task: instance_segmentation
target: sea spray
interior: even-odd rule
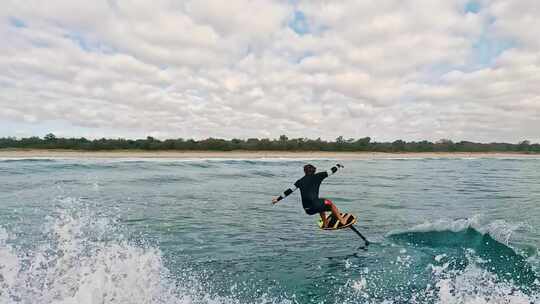
[[[137,162],[86,160],[72,160],[0,162],[0,226],[4,227],[0,251],[2,268],[1,303],[75,303],[74,295],[96,294],[96,303],[209,303],[336,303],[400,304],[509,303],[538,303],[538,261],[539,235],[534,229],[539,226],[540,162],[531,160],[516,162],[478,159],[474,166],[463,160],[346,161],[346,170],[328,180],[321,189],[321,194],[334,200],[338,206],[359,216],[358,228],[374,242],[367,251],[357,249],[359,241],[351,231],[326,232],[317,230],[313,217],[304,216],[301,206],[294,197],[283,205],[273,206],[267,200],[297,175],[303,162],[277,161],[273,162],[179,161],[142,160]],[[106,297],[119,288],[134,298]],[[316,167],[327,168],[336,162],[315,160]],[[58,196],[81,197],[78,201],[57,201]],[[425,231],[415,231],[423,221],[427,222]],[[151,279],[139,285],[136,276]],[[125,286],[138,284],[136,292]],[[438,219],[442,215],[450,219],[443,223]],[[161,293],[152,298],[154,288]],[[482,212],[483,217],[471,216]]]
[[[507,223],[503,221],[484,221],[477,216],[470,219],[450,220],[436,220],[399,231],[395,230],[387,234],[386,241],[371,247],[370,251],[377,250],[376,260],[367,270],[360,273],[354,278],[349,279],[334,297],[339,299],[338,303],[364,303],[377,304],[382,303],[403,304],[407,303],[454,304],[521,304],[540,303],[540,288],[538,276],[531,264],[531,260],[510,246],[510,236],[520,225]],[[364,261],[349,259],[349,269],[360,269]]]
[[[496,274],[485,269],[481,265],[487,262],[475,255],[474,251],[468,251],[467,256],[468,262],[466,268],[462,270],[452,269],[450,261],[444,259],[431,265],[434,284],[430,285],[425,292],[434,296],[435,303],[440,304],[521,304],[539,303],[540,299],[540,295],[537,288],[532,292],[526,293],[518,286],[509,281],[502,279]]]
[[[0,227],[0,303],[9,303],[9,291],[11,287],[15,284],[20,267],[19,260],[13,249],[11,245],[7,243],[9,236],[6,230]]]
[[[147,244],[140,240],[135,244],[127,240],[113,219],[93,215],[86,207],[79,211],[62,209],[57,211],[55,217],[49,217],[49,222],[44,224],[42,241],[33,248],[19,247],[10,244],[11,237],[4,228],[0,228],[0,304],[16,303],[71,304],[92,304],[96,303],[119,304],[135,303],[192,304],[246,303],[234,295],[242,290],[231,289],[229,295],[219,295],[215,292],[210,292],[209,280],[204,273],[195,273],[189,269],[178,275],[172,275],[165,265],[164,257],[158,248]],[[277,298],[264,293],[253,300],[252,303],[293,303],[282,297]],[[244,286],[243,292],[250,292],[248,287]],[[81,204],[76,200],[71,200],[73,204]]]
[[[511,280],[507,280],[496,273],[486,268],[487,261],[479,257],[474,250],[465,250],[465,262],[458,256],[444,254],[433,256],[432,260],[425,265],[401,264],[401,273],[407,273],[406,268],[417,268],[416,272],[425,272],[427,276],[427,283],[418,276],[408,276],[409,281],[394,288],[393,292],[388,289],[394,286],[385,279],[385,273],[374,271],[363,271],[358,278],[348,280],[345,285],[333,295],[341,301],[335,303],[397,304],[525,304],[540,303],[540,287],[537,280],[525,288]],[[397,260],[403,259],[398,255]],[[455,267],[460,264],[464,267]]]
[[[73,215],[62,211],[60,216],[50,223],[43,236],[43,242],[32,249],[15,248],[6,244],[5,236],[6,232],[2,233],[1,268],[2,285],[1,294],[2,303],[180,303],[178,295],[174,291],[159,250],[155,248],[134,246],[125,240],[104,237],[108,232],[109,222],[87,215]]]
[[[447,231],[458,232],[471,228],[483,234],[487,234],[498,241],[506,245],[509,245],[509,240],[514,232],[519,229],[528,226],[523,223],[514,223],[510,224],[503,220],[489,221],[483,214],[477,214],[468,218],[458,219],[441,219],[434,221],[426,221],[425,223],[419,224],[407,229],[390,231],[386,236],[393,236],[391,235],[407,232],[420,232]]]

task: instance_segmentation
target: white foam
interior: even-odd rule
[[[357,280],[352,283],[352,288],[356,290],[357,291],[361,291],[365,289],[367,285],[367,282],[365,278],[360,278],[362,279]]]
[[[231,297],[221,297],[208,292],[197,276],[192,274],[187,269],[185,277],[173,278],[164,263],[161,251],[156,247],[134,245],[124,239],[110,220],[87,215],[68,212],[62,211],[44,228],[44,238],[41,244],[32,249],[24,249],[11,246],[8,232],[0,227],[0,304],[23,303],[56,304],[91,304],[100,303],[115,304],[142,303],[146,304],[239,303],[238,299]],[[259,303],[273,303],[279,301],[264,295],[255,302]],[[291,303],[285,299],[278,302]]]
[[[346,259],[345,262],[345,269],[350,269],[353,264],[349,259]]]
[[[344,292],[347,287],[351,293],[351,297],[347,299],[346,303],[364,303],[368,304],[399,303],[423,304],[425,303],[446,304],[523,304],[540,303],[540,295],[537,291],[530,294],[524,293],[519,287],[510,282],[499,279],[497,275],[481,267],[484,261],[477,256],[472,249],[466,252],[467,266],[463,269],[455,269],[445,253],[434,258],[434,264],[429,264],[428,269],[431,273],[430,283],[424,288],[419,289],[411,295],[397,295],[393,298],[381,299],[381,295],[368,288],[370,278],[368,274],[362,274],[360,278],[348,281],[339,292]],[[380,286],[381,290],[385,290],[386,286]]]
[[[51,239],[33,250],[20,252],[5,244],[5,233],[2,234],[2,245],[0,250],[1,272],[3,279],[1,294],[2,303],[89,303],[184,303],[173,291],[172,286],[166,278],[167,270],[163,265],[161,254],[158,249],[137,247],[121,240],[105,241],[101,238],[107,230],[105,222],[88,218],[75,218],[64,214],[51,225],[48,235]],[[95,236],[99,241],[92,240],[87,233],[90,228]]]
[[[2,291],[8,288],[13,285],[17,278],[17,273],[19,272],[20,266],[18,257],[13,253],[13,248],[7,243],[9,236],[6,230],[0,227],[0,303],[8,303],[8,298],[6,293]]]
[[[496,275],[478,266],[483,261],[477,261],[474,257],[473,252],[468,255],[469,262],[467,267],[463,270],[449,270],[447,263],[442,266],[432,266],[432,273],[434,277],[435,285],[429,290],[425,292],[431,292],[436,295],[436,304],[442,304],[522,304],[539,303],[540,299],[540,295],[536,294],[529,295],[524,293],[511,283],[499,280]]]
[[[436,262],[442,262],[440,261],[448,255],[445,254],[442,254],[435,256],[434,259]]]
[[[508,223],[503,220],[497,220],[489,222],[486,219],[483,215],[475,215],[470,218],[450,220],[451,219],[441,219],[431,222],[427,222],[420,224],[408,229],[391,231],[386,235],[392,235],[400,233],[415,232],[447,231],[458,232],[463,231],[469,228],[473,228],[480,233],[489,235],[494,239],[504,244],[508,245],[513,232],[525,226],[521,223],[513,224]]]

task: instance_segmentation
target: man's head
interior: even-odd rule
[[[311,175],[315,174],[316,170],[316,167],[310,164],[308,164],[304,166],[304,169],[305,175]]]

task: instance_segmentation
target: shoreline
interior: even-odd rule
[[[353,160],[358,159],[374,159],[413,158],[533,158],[540,159],[540,154],[511,153],[491,152],[405,152],[397,153],[375,152],[335,152],[313,151],[223,151],[161,151],[124,150],[102,151],[90,151],[47,149],[7,149],[5,150],[0,150],[0,158],[72,158],[76,159],[81,158],[111,158],[115,159],[128,158],[152,158],[175,159],[247,159],[285,158],[312,159],[320,158]]]

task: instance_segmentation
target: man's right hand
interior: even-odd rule
[[[279,201],[278,198],[274,197],[273,199],[272,197],[272,203],[273,205],[277,203]]]

